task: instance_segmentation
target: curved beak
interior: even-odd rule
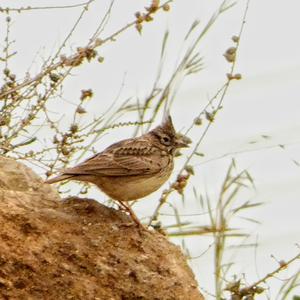
[[[175,144],[176,148],[185,148],[190,146],[188,145],[192,142],[190,138],[184,135],[177,133],[176,135]]]

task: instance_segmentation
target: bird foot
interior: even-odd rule
[[[131,207],[126,204],[123,202],[119,200],[118,199],[118,204],[119,202],[121,208],[130,215],[131,219],[132,219],[133,223],[125,223],[121,225],[124,226],[128,227],[134,225],[138,226],[137,227],[146,231],[148,231],[148,230],[140,221],[134,212],[131,208]]]

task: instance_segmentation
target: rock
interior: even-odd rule
[[[50,186],[46,184],[27,167],[10,159],[0,157],[0,293],[1,299],[88,299],[111,300],[199,300],[204,299],[199,292],[193,275],[179,249],[159,233],[142,231],[133,226],[126,226],[130,220],[125,213],[107,207],[91,199],[70,198],[66,200],[60,200],[58,193]]]

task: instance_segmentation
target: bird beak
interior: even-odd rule
[[[176,148],[185,148],[190,146],[188,145],[192,142],[190,138],[184,135],[177,133],[176,136],[175,144]]]

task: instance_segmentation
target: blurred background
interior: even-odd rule
[[[247,183],[247,187],[235,197],[236,208],[246,203],[252,203],[237,216],[232,216],[229,226],[242,236],[227,237],[223,262],[231,266],[224,280],[224,285],[236,276],[250,285],[278,267],[281,260],[287,261],[299,252],[300,170],[300,104],[299,97],[300,75],[300,45],[298,36],[300,3],[296,0],[280,1],[265,0],[261,1],[252,0],[249,4],[244,30],[241,36],[235,64],[235,72],[242,75],[242,80],[232,80],[222,103],[222,107],[217,113],[194,156],[189,164],[193,166],[195,175],[190,178],[183,197],[175,192],[168,199],[170,204],[162,207],[160,220],[175,236],[170,239],[181,246],[190,258],[190,264],[207,299],[214,299],[215,240],[212,234],[180,236],[180,230],[186,230],[177,224],[188,222],[193,231],[209,225],[222,189],[222,184],[233,159],[238,173],[245,170],[251,179]],[[67,128],[74,117],[72,111],[77,107],[82,90],[92,89],[94,97],[85,104],[88,117],[78,118],[82,125],[102,115],[114,105],[112,112],[126,100],[130,104],[143,103],[151,92],[160,66],[162,65],[161,86],[167,84],[182,56],[221,5],[223,1],[193,0],[185,1],[175,0],[170,4],[170,10],[156,12],[153,22],[144,23],[141,35],[134,27],[125,31],[113,41],[105,44],[97,49],[98,55],[104,58],[102,63],[92,61],[73,69],[65,81],[60,96],[56,96],[47,108],[61,128]],[[46,60],[54,55],[74,26],[84,8],[80,1],[68,0],[52,1],[1,1],[1,8],[23,8],[30,6],[37,9],[1,11],[0,41],[5,48],[7,16],[11,17],[9,34],[13,43],[11,47],[16,53],[9,61],[9,68],[17,74],[19,80],[39,73]],[[175,88],[176,95],[170,104],[170,109],[176,129],[185,132],[226,81],[232,65],[223,56],[227,49],[235,45],[231,38],[239,34],[247,4],[245,0],[233,2],[225,1],[231,7],[220,14],[204,35],[194,51],[202,57],[201,70],[184,78]],[[85,47],[111,5],[111,1],[92,1],[61,52],[66,55],[76,52],[77,47]],[[126,24],[135,20],[134,14],[150,5],[152,1],[114,1],[112,8],[100,34],[101,39],[106,38]],[[299,276],[299,259],[265,284],[266,292],[256,299],[290,299],[300,291],[296,289],[286,298],[279,294],[280,287],[292,276]],[[136,127],[121,126],[107,131],[92,146],[98,153],[113,142],[132,136]],[[169,187],[168,182],[164,188],[134,205],[134,209],[141,218],[149,217],[155,209],[163,189]],[[202,117],[203,126],[195,126],[187,133],[193,141],[192,149],[183,151],[176,163],[176,169],[170,182],[174,181],[185,160],[203,133],[208,120]],[[40,124],[37,128],[38,142],[31,146],[33,150],[43,148],[47,143],[49,127]],[[115,122],[139,121],[140,114],[134,109],[121,114]],[[160,59],[165,32],[169,32],[163,63]],[[195,20],[201,21],[190,39],[185,38]],[[91,189],[88,196],[103,200],[104,195],[95,189]],[[61,189],[67,193],[74,193],[77,187],[72,182]],[[159,125],[163,114],[161,110],[151,127]],[[30,164],[42,177],[46,170]],[[80,159],[86,158],[92,153],[85,153]]]

